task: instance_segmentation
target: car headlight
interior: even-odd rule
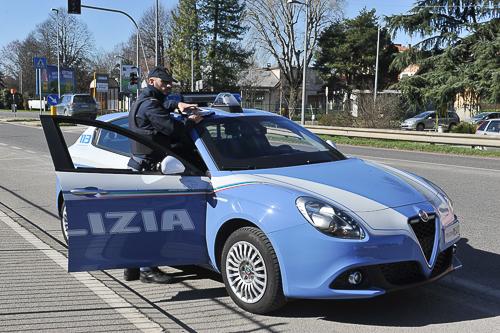
[[[330,236],[347,239],[362,239],[365,237],[365,233],[353,216],[332,205],[310,197],[299,197],[296,201],[296,205],[299,210],[307,221],[313,225],[317,229],[321,232]]]
[[[437,191],[443,198],[447,203],[452,211],[453,211],[453,202],[444,191],[443,189],[442,189],[437,185],[431,181],[427,179],[425,179],[427,183]]]

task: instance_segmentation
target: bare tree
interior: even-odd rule
[[[22,77],[22,83],[23,91],[29,95],[33,96],[35,93],[35,70],[33,64],[33,57],[40,55],[39,50],[39,43],[35,38],[34,33],[30,33],[23,41],[16,40],[11,42],[0,50],[0,67],[8,77],[18,78]]]
[[[58,14],[51,12],[48,19],[37,26],[35,30],[35,37],[39,43],[39,52],[43,55],[48,58],[49,63],[57,63],[57,46],[59,43],[59,54],[62,67],[73,68],[75,72],[78,90],[83,91],[88,90],[92,72],[90,61],[95,51],[94,40],[86,24],[79,20],[77,16],[68,14],[63,8],[59,8]]]
[[[156,33],[155,28],[155,18],[156,14],[155,10],[155,6],[151,6],[143,13],[138,23],[140,32],[141,44],[140,48],[139,67],[144,71],[140,73],[144,79],[147,74],[146,69],[155,66],[155,53],[156,49],[155,44]],[[166,52],[168,37],[170,29],[171,13],[160,3],[159,10],[159,64],[168,68],[170,67]],[[113,52],[115,52],[126,59],[131,59],[135,65],[136,53],[136,32],[132,33],[127,42],[118,44]]]
[[[341,15],[342,0],[311,0],[305,1],[309,7],[307,21],[307,36],[303,33],[305,9],[305,5],[288,4],[286,0],[247,0],[247,19],[257,44],[266,50],[276,62],[280,69],[288,89],[286,95],[288,102],[290,119],[294,114],[298,98],[298,91],[302,81],[303,59],[304,54],[303,50],[304,38],[307,38],[307,50],[306,67],[311,62],[319,36],[323,29],[337,17]],[[302,38],[299,37],[302,31]]]

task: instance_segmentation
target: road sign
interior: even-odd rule
[[[58,95],[56,94],[51,94],[47,96],[47,103],[51,106],[57,105],[58,103]]]
[[[33,59],[35,68],[39,69],[46,68],[47,66],[47,59],[43,57],[34,57]]]

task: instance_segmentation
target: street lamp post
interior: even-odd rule
[[[119,105],[119,109],[121,109],[123,107],[122,96],[123,95],[122,92],[123,91],[122,86],[122,61],[123,57],[116,55],[113,57],[118,58],[119,58],[119,101],[121,105]],[[96,83],[97,85],[97,82]]]
[[[60,78],[60,58],[59,39],[60,39],[59,35],[60,31],[59,22],[59,10],[55,8],[52,8],[51,10],[56,13],[57,19],[57,44],[57,71],[58,79],[57,77],[58,87],[58,97],[59,99],[61,95]]]
[[[379,55],[380,37],[380,24],[378,27],[377,38],[377,42],[376,61],[375,73],[374,86],[374,103],[376,102],[377,94],[378,76],[379,59]]]
[[[308,30],[308,26],[309,4],[309,0],[305,0],[305,2],[301,2],[296,0],[287,0],[287,4],[297,4],[304,5],[306,9],[305,16],[304,39],[304,52],[303,67],[302,90],[302,95],[301,118],[301,125],[305,125],[305,119],[306,97],[306,86],[307,64],[307,45],[308,37],[307,39]]]

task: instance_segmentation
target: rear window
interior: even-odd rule
[[[75,95],[73,99],[73,103],[95,103],[94,98],[89,95]]]

